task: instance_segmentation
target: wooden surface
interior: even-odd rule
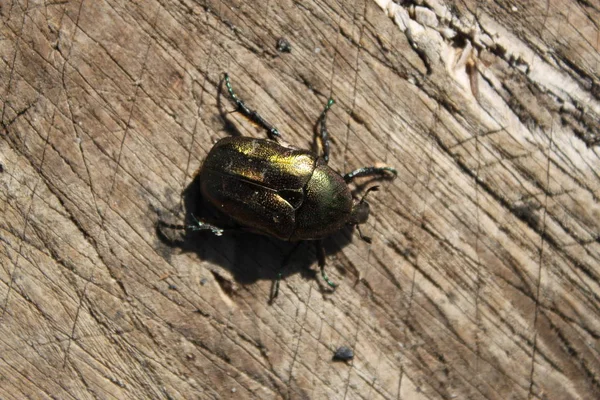
[[[590,399],[600,397],[600,60],[599,1],[488,2],[428,0],[402,5],[386,1],[159,1],[91,0],[71,1],[3,0],[0,4],[0,91],[2,128],[0,142],[0,398],[109,399],[113,398],[470,399]],[[340,287],[332,294],[316,277],[316,253],[307,244],[293,256],[276,303],[267,303],[273,276],[291,246],[269,239],[239,234],[221,239],[202,233],[167,241],[156,228],[157,221],[181,222],[186,215],[193,176],[212,144],[235,126],[245,135],[261,137],[265,134],[236,114],[226,96],[219,97],[219,79],[227,70],[237,91],[294,145],[309,148],[313,126],[329,95],[337,99],[328,121],[333,139],[331,165],[342,173],[372,163],[396,166],[400,175],[370,198],[372,215],[363,232],[373,237],[372,246],[360,241],[355,233],[343,232],[328,240],[328,273]],[[342,344],[355,349],[351,363],[333,363],[333,351]],[[292,53],[279,53],[274,45],[280,36],[291,42]]]

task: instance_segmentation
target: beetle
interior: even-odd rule
[[[209,152],[198,172],[201,193],[210,205],[232,219],[242,230],[264,235],[291,242],[314,241],[316,245],[318,260],[322,278],[332,288],[338,286],[330,280],[325,272],[325,254],[321,240],[349,225],[359,226],[367,221],[370,211],[366,196],[369,192],[377,190],[377,186],[369,188],[359,201],[354,200],[348,184],[358,177],[380,175],[394,178],[398,172],[392,167],[362,167],[342,176],[328,166],[329,156],[329,136],[326,126],[327,113],[335,102],[330,98],[316,123],[320,128],[316,134],[321,154],[283,144],[279,130],[269,123],[255,111],[247,107],[232,88],[229,75],[225,72],[224,80],[228,93],[240,113],[267,131],[267,139],[238,136],[225,137],[216,142]],[[194,230],[208,230],[219,236],[228,229],[204,220],[195,219],[195,223],[187,228]],[[271,293],[271,300],[277,296],[281,277],[280,271]],[[369,243],[369,238],[362,235],[359,228],[359,236]]]

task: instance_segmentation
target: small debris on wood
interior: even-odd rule
[[[159,276],[159,281],[165,280],[165,279],[169,278],[171,274],[170,272],[167,272],[164,274],[160,277]]]
[[[354,357],[354,353],[352,349],[346,346],[340,346],[335,352],[333,357],[333,361],[347,361],[345,362],[352,360]]]
[[[513,214],[526,223],[534,229],[538,228],[540,224],[540,219],[537,212],[542,206],[533,202],[524,202],[526,203],[514,206],[512,210]]]
[[[291,51],[291,45],[288,40],[282,37],[280,37],[277,41],[276,48],[279,52],[286,53],[290,53]]]
[[[220,286],[224,293],[231,297],[236,294],[238,288],[236,284],[232,280],[231,276],[225,276],[221,274],[217,271],[211,270],[211,272],[219,286]]]

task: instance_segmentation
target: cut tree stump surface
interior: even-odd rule
[[[162,1],[88,0],[74,1],[8,0],[0,3],[0,398],[109,399],[113,398],[468,399],[591,399],[600,397],[600,2],[592,1],[385,1]],[[319,278],[314,247],[303,243],[286,266],[279,296],[271,306],[268,300],[274,277],[292,245],[249,234],[216,236],[156,229],[159,221],[178,224],[190,219],[196,196],[195,173],[214,142],[236,129],[245,136],[264,137],[264,133],[235,111],[220,82],[227,71],[239,96],[280,129],[287,143],[310,149],[314,125],[329,96],[337,100],[328,117],[332,167],[342,173],[367,165],[390,165],[398,169],[398,179],[377,181],[382,190],[369,196],[371,217],[362,232],[373,239],[371,246],[348,229],[326,240],[328,275],[340,286],[333,292]],[[354,350],[354,360],[335,363],[331,358],[341,345]],[[277,51],[279,38],[289,41],[291,53]],[[358,180],[357,197],[375,182]]]

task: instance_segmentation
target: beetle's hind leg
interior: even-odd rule
[[[397,175],[396,169],[389,167],[373,167],[363,167],[350,172],[344,175],[344,179],[346,183],[352,182],[355,178],[369,176],[379,176],[395,178]],[[393,176],[389,175],[392,174]]]
[[[321,240],[317,240],[315,243],[318,261],[321,273],[323,279],[330,287],[335,288],[337,287],[337,284],[331,281],[325,271],[326,260],[326,256],[324,248]]]
[[[285,257],[281,264],[275,280],[272,285],[270,294],[269,303],[272,304],[275,298],[278,296],[281,279],[282,279],[283,271],[289,262],[292,256],[298,248],[303,242],[299,241]]]
[[[255,123],[267,130],[267,134],[270,139],[276,141],[281,137],[281,135],[278,129],[269,123],[257,112],[247,107],[245,103],[240,99],[234,91],[231,85],[230,80],[228,73],[225,73],[224,76],[225,84],[228,92],[230,96],[235,103],[239,112],[248,118]]]
[[[280,269],[274,282],[272,286],[269,301],[271,305],[275,299],[279,293],[280,282],[282,278],[282,274],[284,269],[288,263],[291,257],[296,250],[303,242],[298,242],[290,252],[284,259],[281,265]],[[324,248],[321,240],[317,240],[315,243],[319,267],[320,267],[321,275],[323,279],[330,287],[335,288],[338,286],[336,284],[330,280],[324,269],[326,262],[326,257]]]
[[[315,138],[319,142],[317,146],[322,158],[323,158],[327,164],[329,160],[330,144],[329,134],[326,126],[327,114],[331,107],[335,102],[331,97],[327,103],[320,116],[315,127]]]

